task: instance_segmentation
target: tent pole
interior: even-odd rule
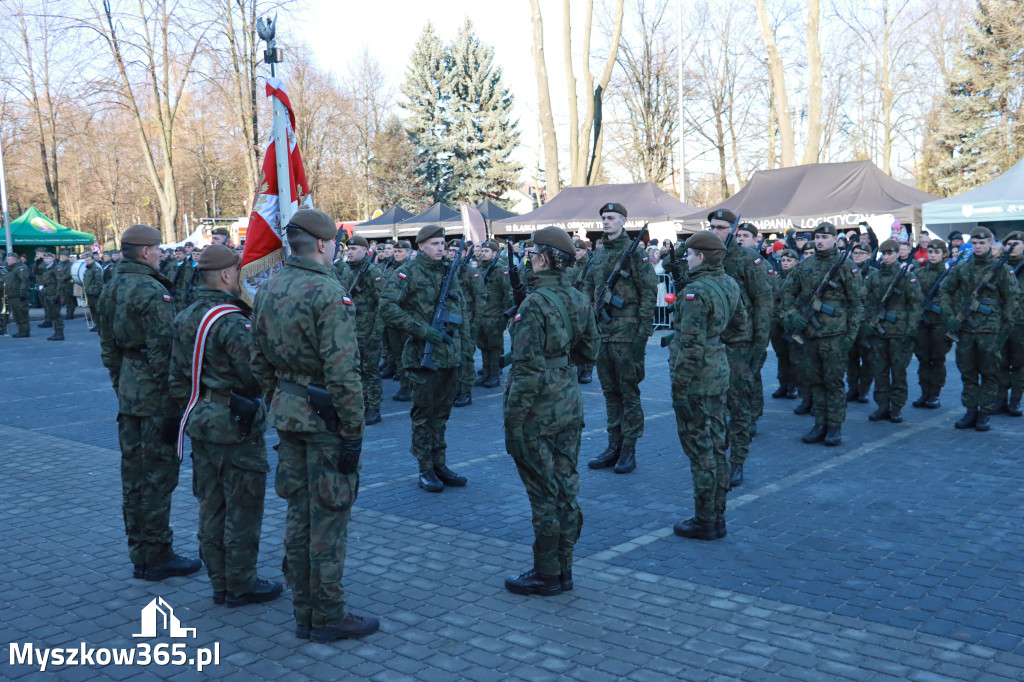
[[[9,254],[14,253],[13,244],[13,239],[10,226],[10,221],[8,201],[5,177],[5,170],[2,144],[0,144],[0,206],[2,206],[2,219],[5,237],[6,247],[6,252]]]

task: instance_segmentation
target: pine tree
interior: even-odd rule
[[[1024,26],[1024,0],[978,0],[971,25],[965,38],[965,48],[955,57],[953,79],[940,106],[935,130],[926,137],[925,159],[934,163],[929,169],[933,186],[946,194],[953,194],[987,182],[1008,169],[1024,155],[1024,62],[1020,40]]]

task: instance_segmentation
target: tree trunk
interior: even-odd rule
[[[765,0],[755,0],[756,9],[759,18],[762,36],[768,59],[769,70],[776,98],[782,161],[782,167],[796,166],[793,127],[788,102],[788,97],[785,83],[784,70],[765,5]]]
[[[544,51],[543,36],[543,20],[538,0],[530,0],[533,31],[533,44],[532,49],[538,88],[539,120],[542,136],[545,173],[545,195],[548,200],[554,197],[561,189],[559,176],[557,140],[555,131]]]
[[[808,62],[808,120],[807,143],[803,164],[817,163],[820,157],[822,126],[822,80],[821,57],[819,43],[820,0],[808,0],[807,44]]]
[[[32,57],[34,49],[29,39],[27,25],[23,13],[20,17],[20,25],[26,60],[26,71],[29,78],[29,98],[31,102],[39,138],[39,150],[45,188],[56,223],[61,221],[57,167],[55,123],[53,119],[55,114],[49,90],[49,70],[45,65],[48,60],[48,31],[44,29],[43,36],[44,83],[47,111],[47,120],[44,124],[42,105],[39,98]],[[49,138],[49,150],[47,142]]]
[[[580,138],[577,93],[577,85],[572,60],[571,27],[570,0],[563,0],[563,55],[569,111],[569,152],[570,186],[579,186],[579,174],[578,170],[580,153],[579,142]],[[585,22],[585,42],[589,43],[591,15],[588,11]],[[589,54],[585,47],[583,55],[584,74],[589,72],[587,65]],[[592,0],[588,5],[588,10],[592,10]]]

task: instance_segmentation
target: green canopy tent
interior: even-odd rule
[[[20,247],[90,245],[95,242],[95,235],[74,230],[64,226],[46,217],[34,207],[30,207],[10,224],[13,242],[16,250]]]

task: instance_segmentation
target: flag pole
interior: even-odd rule
[[[5,237],[6,247],[6,252],[10,254],[14,253],[12,233],[11,232],[8,202],[6,186],[2,142],[0,142],[0,206],[2,206],[2,220]]]
[[[280,99],[273,96],[272,101],[273,114],[272,135],[274,141],[278,191],[278,206],[281,242],[286,258],[290,253],[285,228],[293,214],[291,203],[292,188],[289,167],[289,148],[287,132],[288,113]],[[264,55],[264,60],[270,67],[272,78],[278,78],[278,64],[283,63],[283,50],[277,47],[275,38],[277,23],[277,15],[273,19],[259,20],[257,26],[259,37],[268,43]]]

